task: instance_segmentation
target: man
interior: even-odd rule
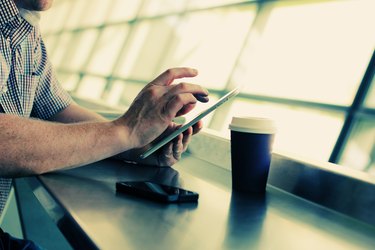
[[[10,188],[10,178],[28,175],[40,174],[60,169],[76,167],[116,155],[132,161],[137,160],[135,151],[146,146],[168,129],[174,129],[173,118],[187,113],[192,109],[197,101],[207,102],[208,91],[199,86],[187,83],[171,84],[175,79],[197,76],[196,70],[188,68],[176,68],[168,70],[151,82],[140,92],[124,115],[113,121],[108,121],[97,114],[77,105],[58,83],[48,58],[37,24],[39,17],[38,11],[47,10],[52,4],[52,0],[0,0],[0,178],[0,189],[1,193],[0,208],[1,213]],[[142,163],[163,166],[170,166],[177,162],[189,143],[192,134],[198,132],[203,125],[199,122],[195,127],[188,130]]]

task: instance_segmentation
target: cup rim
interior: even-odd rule
[[[231,122],[229,125],[229,129],[233,131],[263,134],[272,134],[276,133],[276,126],[274,120],[271,119],[266,117],[258,117],[240,116],[236,116],[238,117],[233,117]]]

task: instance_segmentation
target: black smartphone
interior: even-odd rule
[[[128,194],[135,195],[154,200],[167,203],[192,202],[197,202],[199,197],[198,193],[180,188],[156,183],[148,181],[125,181],[121,182],[116,182],[116,191],[119,192]]]

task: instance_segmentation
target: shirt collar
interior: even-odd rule
[[[11,21],[17,17],[19,13],[19,11],[14,2],[12,1],[14,0],[0,0],[0,26],[2,26]]]
[[[20,8],[19,11],[20,16],[22,16],[30,25],[34,26],[34,27],[38,25],[40,19],[40,15],[39,12],[36,11],[32,11]]]

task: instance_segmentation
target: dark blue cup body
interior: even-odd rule
[[[231,153],[232,175],[232,189],[240,192],[261,194],[265,192],[271,160],[272,145],[274,134],[265,134],[246,132],[242,132],[231,130]]]

